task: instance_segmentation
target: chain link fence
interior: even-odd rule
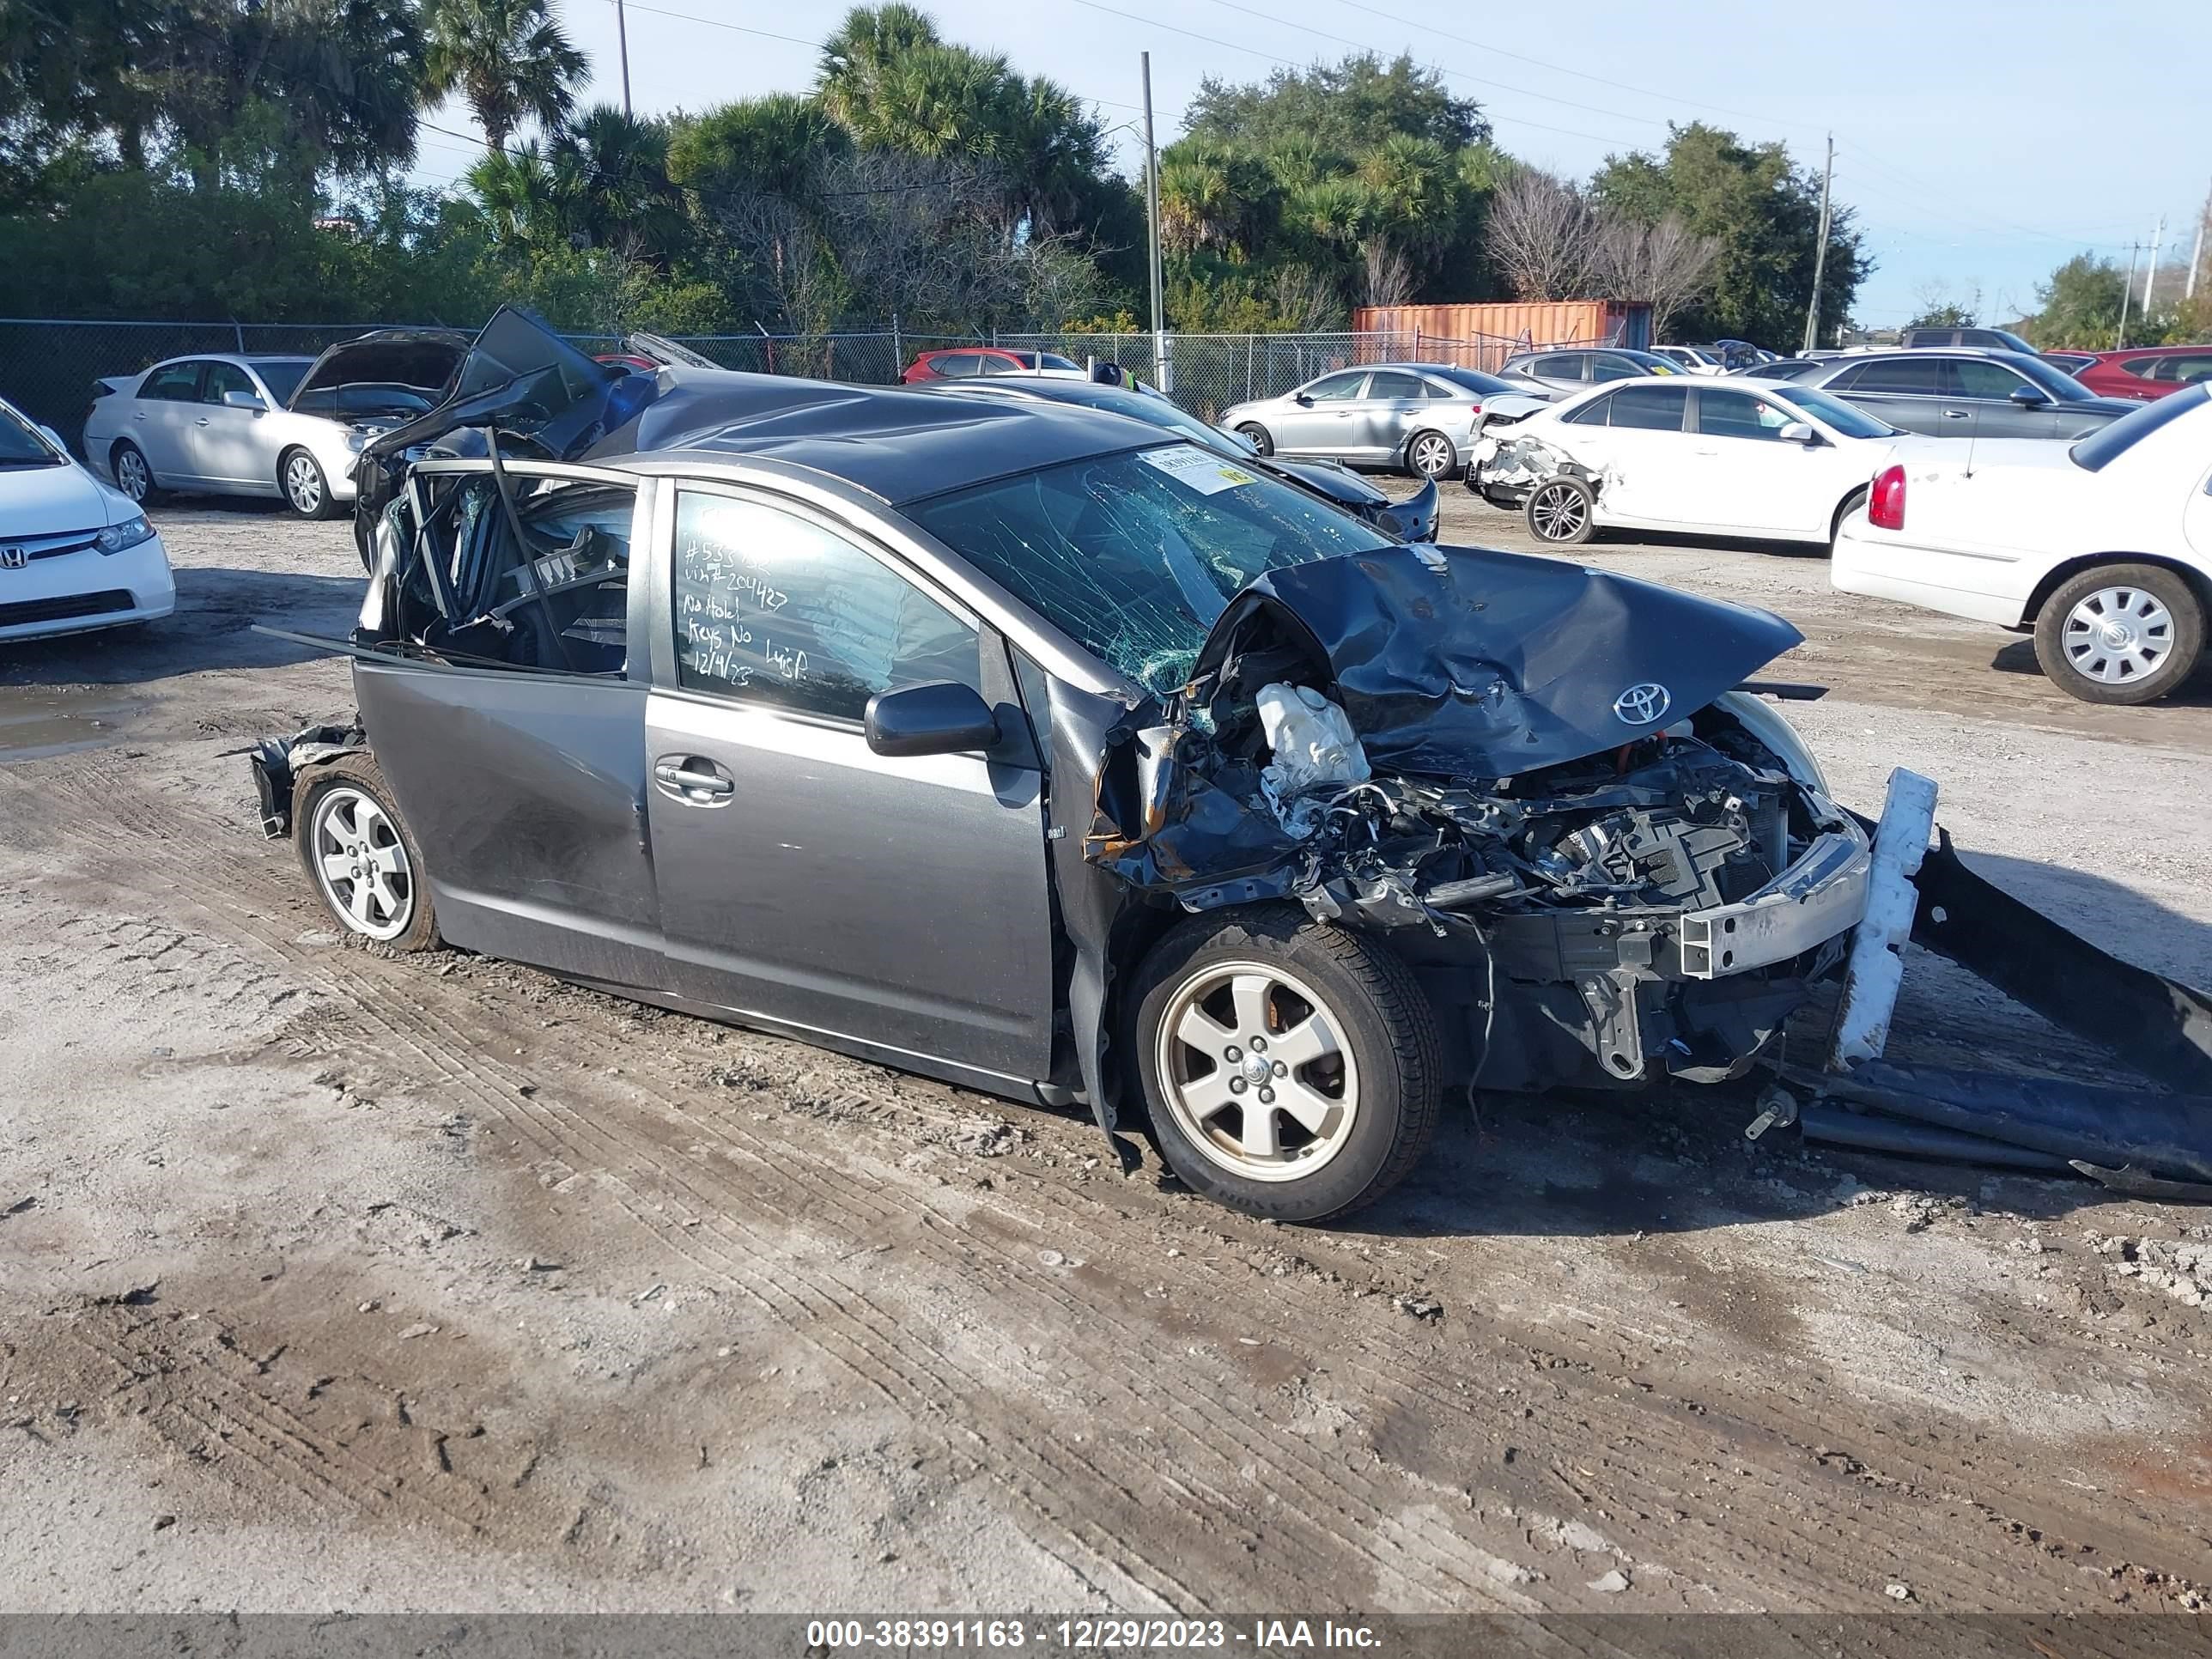
[[[1172,380],[1163,374],[1152,333],[1000,333],[989,338],[915,334],[894,328],[800,336],[764,333],[683,337],[678,342],[730,370],[810,376],[872,385],[895,384],[919,351],[943,346],[988,344],[1058,353],[1086,368],[1095,361],[1117,363],[1135,380],[1170,386],[1176,403],[1208,421],[1234,404],[1280,394],[1334,368],[1382,362],[1425,362],[1492,371],[1517,350],[1610,343],[1604,340],[1537,342],[1486,336],[1456,340],[1412,331],[1227,335],[1177,334],[1170,337]],[[76,447],[100,380],[130,378],[165,359],[201,354],[314,356],[328,347],[381,326],[435,327],[434,324],[277,324],[0,319],[0,395]],[[617,335],[580,332],[565,336],[595,355],[621,351]]]

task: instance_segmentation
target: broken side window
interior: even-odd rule
[[[986,574],[1124,675],[1158,694],[1182,685],[1209,629],[1231,597],[1267,571],[1339,555],[1372,551],[1394,544],[1364,522],[1299,491],[1190,445],[1174,445],[1062,464],[908,505],[902,510]]]
[[[453,617],[424,631],[423,642],[483,665],[620,678],[626,673],[628,581],[636,492],[628,485],[510,477],[523,532],[519,538],[489,475],[470,473],[445,486],[430,514],[428,556],[436,559],[453,601]],[[428,617],[431,603],[427,580],[410,584],[405,596],[414,617]]]

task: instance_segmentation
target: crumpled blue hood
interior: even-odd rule
[[[1231,601],[1202,647],[1192,679],[1236,674],[1246,656],[1277,672],[1285,647],[1301,656],[1344,709],[1376,771],[1477,780],[1504,778],[1613,749],[1693,713],[1802,640],[1798,629],[1771,613],[1552,558],[1470,548],[1401,546],[1291,566],[1259,578]]]

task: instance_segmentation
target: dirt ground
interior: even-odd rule
[[[179,568],[179,613],[146,631],[0,651],[0,1608],[61,1609],[1724,1610],[2198,1608],[2212,1580],[2212,1216],[2063,1183],[1745,1141],[1741,1092],[1679,1091],[1635,1102],[1496,1099],[1449,1119],[1433,1158],[1395,1198],[1344,1229],[1291,1230],[1230,1216],[1146,1168],[1123,1178],[1085,1121],[1000,1103],[794,1045],[659,1013],[454,952],[400,960],[342,946],[285,845],[261,839],[241,745],[350,708],[343,664],[246,630],[256,619],[314,634],[346,626],[360,578],[344,527],[190,505],[156,514]],[[1982,871],[2125,957],[2212,983],[2211,686],[2156,708],[2096,711],[2055,693],[2006,635],[1832,594],[1821,559],[1760,547],[1599,544],[1591,562],[1780,610],[1808,638],[1775,672],[1835,689],[1792,709],[1848,800],[1871,808],[1899,763],[1941,780],[1943,818]],[[1898,1025],[1903,1052],[1999,1066],[2096,1067],[2096,1058],[1966,977],[1916,955]],[[1521,546],[1517,521],[1451,493],[1447,538]]]

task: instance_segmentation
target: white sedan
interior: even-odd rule
[[[1833,397],[1790,386],[1702,378],[1638,379],[1611,383],[1557,404],[1478,442],[1466,479],[1468,488],[1498,506],[1522,508],[1537,540],[1560,546],[1583,542],[1599,528],[1624,527],[1828,543],[1843,519],[1865,499],[1875,474],[1895,459],[1936,441],[1913,439]]]
[[[78,465],[54,434],[31,422],[12,406],[0,401],[0,642],[82,631],[165,617],[175,607],[173,574],[161,540],[137,506]]]
[[[1878,477],[1869,512],[1849,518],[1837,540],[1831,578],[1835,587],[2021,630],[2033,629],[2039,664],[2057,685],[2083,701],[2130,705],[2155,700],[2179,686],[2200,663],[2212,600],[2212,385],[2172,393],[2065,446],[2029,439],[1925,448]]]
[[[353,501],[352,465],[368,440],[434,407],[467,344],[465,337],[443,331],[379,331],[331,348],[319,357],[212,354],[164,361],[139,374],[105,380],[87,417],[82,446],[89,464],[135,501],[146,504],[161,490],[280,497],[303,518],[333,517]]]

